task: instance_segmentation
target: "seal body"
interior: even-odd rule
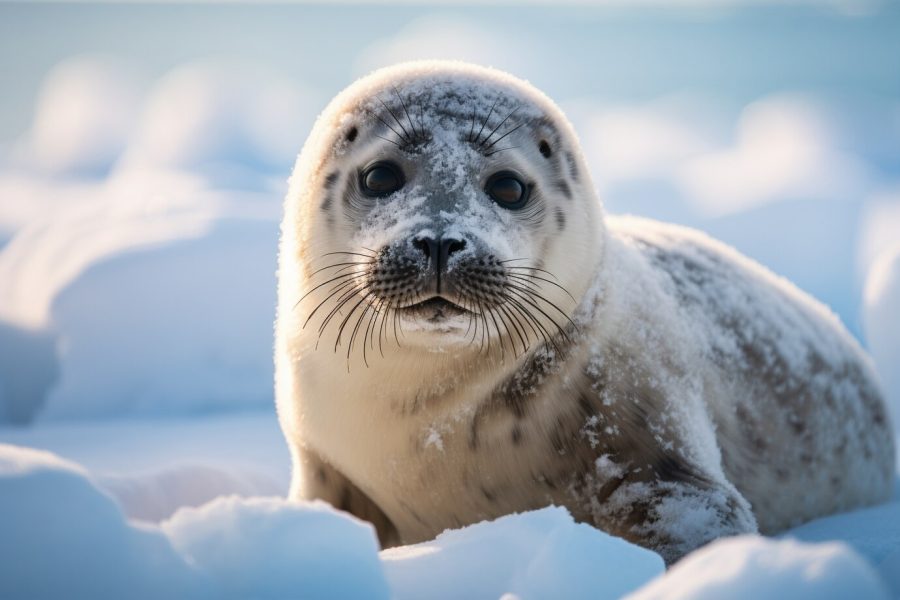
[[[577,519],[658,551],[669,562],[718,536],[757,531],[772,533],[818,516],[888,499],[895,465],[892,428],[867,357],[831,312],[786,281],[701,233],[648,220],[604,216],[571,125],[551,101],[528,84],[503,73],[460,63],[413,63],[377,72],[344,90],[320,116],[294,170],[285,206],[280,252],[278,321],[276,327],[276,390],[279,418],[293,458],[292,499],[320,498],[374,523],[384,546],[429,540],[442,530],[552,504],[565,506]]]

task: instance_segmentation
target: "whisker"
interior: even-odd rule
[[[485,149],[489,149],[491,146],[484,147],[484,145],[514,113],[518,111],[520,107],[516,106],[503,120],[501,120],[498,124],[485,138],[481,143],[480,146]],[[492,145],[513,131],[511,131],[506,134],[491,144]],[[524,122],[519,125],[513,129],[514,130],[519,128],[525,124]]]
[[[548,279],[535,275],[522,275],[507,273],[508,277],[515,279],[518,281],[526,281],[532,279],[536,279],[547,283],[556,287],[562,291],[569,296],[572,301],[577,303],[574,297],[568,290],[559,284]]]
[[[484,156],[489,157],[494,155],[495,154],[503,151],[515,149],[519,147],[520,146],[511,146],[485,153]]]
[[[321,256],[342,255],[347,255],[358,256],[373,259],[375,258],[375,253],[367,248],[362,248],[374,253],[371,255],[363,254],[358,252],[340,251],[335,251],[326,253]]]
[[[402,148],[402,145],[396,141],[382,136],[377,134],[372,134],[376,137],[383,140],[388,142],[398,147],[398,148]]]
[[[355,282],[351,280],[338,284],[337,288],[334,288],[324,300],[317,305],[309,315],[303,324],[302,329],[305,329],[306,326],[318,310],[323,306],[334,296],[340,292],[345,292],[348,286],[353,290],[356,290]]]
[[[514,127],[505,133],[488,145],[482,148],[486,151],[488,150],[502,140],[522,127],[527,123],[524,122]]]
[[[318,331],[321,338],[321,336],[329,323],[340,310],[345,305],[357,295],[360,290],[361,289],[354,286],[342,294],[341,295],[336,302],[336,306],[332,309],[320,325]]]
[[[395,94],[400,102],[403,109],[405,113],[414,135],[424,139],[424,129],[421,134],[417,133],[414,126],[405,102],[395,86],[392,86]]]
[[[294,306],[296,308],[305,298],[318,289],[335,281],[346,278],[357,279],[365,276],[365,273],[348,272],[340,274],[314,287],[306,292],[297,302]]]
[[[497,103],[499,102],[499,96],[493,103],[488,114],[487,115],[475,139],[475,143],[479,143],[479,141],[481,134],[484,130],[490,117],[493,113]]]
[[[319,268],[312,272],[309,276],[310,280],[314,276],[320,272],[325,270],[342,266],[350,265],[351,266],[356,265],[360,265],[371,264],[371,262],[361,261],[355,262],[342,262],[329,265]]]
[[[388,123],[379,115],[370,110],[367,111],[373,115],[383,124],[387,127],[399,137],[404,143],[408,143],[407,137],[402,134],[395,129]],[[379,97],[379,100],[386,109],[387,107],[383,101]],[[393,115],[392,111],[388,110]]]

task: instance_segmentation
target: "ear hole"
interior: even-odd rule
[[[552,151],[549,144],[546,140],[541,140],[539,144],[539,150],[542,155],[546,158],[550,158],[552,155]]]
[[[347,141],[352,142],[355,140],[358,134],[358,129],[354,126],[349,129],[345,137]]]

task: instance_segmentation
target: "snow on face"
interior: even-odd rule
[[[383,326],[376,317],[396,309],[407,328],[438,335],[429,347],[440,351],[456,331],[459,342],[495,337],[516,337],[521,352],[529,345],[526,337],[559,328],[555,323],[536,324],[532,333],[515,331],[519,316],[530,323],[547,320],[554,304],[567,303],[583,290],[568,293],[559,287],[582,282],[565,247],[589,250],[600,207],[593,196],[581,197],[590,184],[580,168],[580,153],[566,119],[548,99],[525,83],[488,70],[445,63],[429,63],[389,70],[358,82],[336,98],[317,123],[292,177],[296,208],[288,201],[287,211],[314,217],[299,221],[302,252],[308,259],[306,289],[323,289],[322,303],[346,303],[351,315],[337,320],[363,337],[382,336]],[[357,288],[315,288],[328,280],[319,272],[356,277]],[[536,269],[551,273],[554,285],[537,284]],[[332,256],[348,256],[353,264],[328,262]],[[481,334],[475,329],[475,319],[481,319]],[[315,306],[315,296],[306,303]]]
[[[419,237],[466,239],[468,255],[479,249],[502,259],[521,258],[535,259],[535,239],[542,230],[542,218],[549,199],[542,197],[539,184],[546,175],[547,167],[534,160],[540,140],[535,138],[532,122],[541,117],[540,111],[504,90],[485,89],[470,82],[450,82],[434,85],[422,81],[378,93],[362,102],[355,112],[362,129],[357,149],[349,149],[345,158],[361,172],[374,163],[385,162],[396,166],[405,180],[402,188],[382,198],[367,198],[360,185],[349,187],[345,196],[355,233],[349,244],[375,250]],[[484,188],[491,175],[508,171],[534,192],[523,209],[510,209],[493,200]]]

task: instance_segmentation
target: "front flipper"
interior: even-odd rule
[[[322,499],[338,509],[349,513],[372,524],[375,528],[382,548],[399,545],[400,541],[396,527],[376,504],[350,480],[315,453],[306,449],[299,449],[300,459],[295,467],[291,489],[290,498],[296,500],[305,500]]]
[[[669,566],[686,554],[720,537],[756,532],[758,528],[748,502],[730,485],[717,485],[706,482],[691,482],[656,480],[624,482],[602,502],[592,506],[593,519],[598,526],[631,541],[655,549]]]

